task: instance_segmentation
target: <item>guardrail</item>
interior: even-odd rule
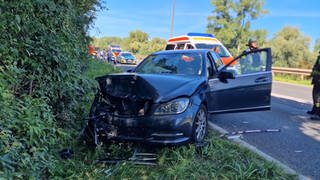
[[[302,80],[305,79],[306,76],[310,76],[310,75],[312,71],[311,69],[307,69],[291,68],[276,67],[272,67],[272,72],[274,76],[274,73],[289,74],[296,75],[300,76],[300,77]]]

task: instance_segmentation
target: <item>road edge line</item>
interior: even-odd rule
[[[241,146],[250,150],[254,152],[268,161],[274,163],[285,171],[286,173],[291,174],[297,175],[300,180],[309,180],[311,179],[301,174],[284,164],[278,160],[267,154],[258,149],[254,146],[238,138],[234,138],[236,139],[230,139],[235,142]],[[228,133],[228,131],[219,126],[212,123],[213,122],[208,122],[210,128],[219,132],[219,133],[224,134]]]
[[[296,101],[300,103],[308,104],[312,104],[313,102],[306,100],[302,99],[289,96],[279,94],[275,93],[271,93],[271,96],[279,98],[291,100]]]
[[[312,85],[310,81],[310,85],[306,85],[293,83],[290,82],[280,81],[273,80],[273,82],[286,84],[289,85],[299,86],[306,87],[311,87],[312,89]]]

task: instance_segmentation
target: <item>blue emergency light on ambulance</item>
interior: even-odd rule
[[[186,36],[197,36],[206,37],[210,37],[214,38],[215,36],[213,34],[201,33],[197,33],[191,32],[186,34],[188,35]]]

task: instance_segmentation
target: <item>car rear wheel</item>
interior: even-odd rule
[[[197,112],[193,126],[193,134],[192,139],[194,143],[202,143],[204,140],[207,133],[207,127],[208,121],[207,123],[208,115],[207,110],[205,106],[203,105],[202,104]]]

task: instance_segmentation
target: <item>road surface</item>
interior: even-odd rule
[[[273,82],[272,94],[276,96],[272,96],[272,111],[258,112],[212,115],[210,120],[215,124],[225,129],[230,132],[244,130],[274,129],[279,128],[282,132],[268,133],[244,134],[242,136],[243,140],[254,146],[260,150],[285,164],[300,173],[312,179],[320,179],[320,154],[320,121],[312,121],[306,113],[311,107],[312,98],[311,97],[311,87],[293,85],[285,83]]]

